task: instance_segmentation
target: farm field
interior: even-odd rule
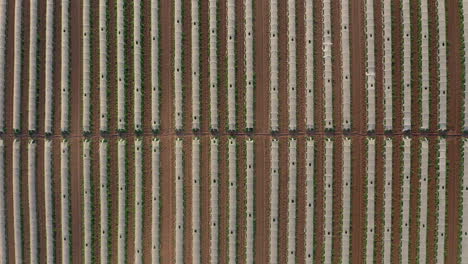
[[[468,81],[468,0],[447,1],[443,0],[205,0],[77,0],[0,0],[0,263],[375,263],[468,263]]]

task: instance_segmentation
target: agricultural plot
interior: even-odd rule
[[[465,77],[468,1],[462,0],[458,5],[441,0],[393,1],[306,0],[144,1],[26,1],[0,0],[0,262],[11,263],[312,263],[457,263],[468,263],[468,192],[467,93]]]

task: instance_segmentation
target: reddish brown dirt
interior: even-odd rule
[[[142,121],[143,131],[146,133],[150,133],[152,130],[151,118],[152,114],[152,91],[151,72],[152,68],[151,63],[151,43],[152,39],[151,32],[151,3],[147,1],[141,1],[141,10],[142,14],[141,19],[141,42],[142,62],[141,66],[142,76],[142,88],[143,93],[142,106]],[[146,248],[146,246],[143,250],[144,254],[144,260],[148,259],[149,262],[150,258],[150,247]],[[147,240],[150,246],[150,235]],[[149,226],[149,228],[152,222],[148,222]],[[149,178],[149,179],[151,183],[151,178]],[[148,212],[145,210],[145,214]]]
[[[305,230],[305,210],[306,204],[305,189],[306,185],[305,166],[306,168],[305,161],[306,149],[306,138],[297,138],[297,201],[297,205],[296,236],[296,259],[299,263],[303,263],[303,260],[305,260],[305,232],[302,230]]]
[[[323,48],[322,44],[323,40],[323,14],[322,10],[323,5],[322,1],[316,0],[313,4],[314,10],[313,14],[314,18],[314,27],[313,31],[314,37],[314,44],[313,42],[314,50],[314,96],[315,100],[314,109],[315,130],[320,131],[324,131],[324,122],[321,120],[324,120],[324,100],[323,73],[324,69],[323,62]]]
[[[288,18],[287,1],[278,1],[278,58],[279,68],[278,66],[279,74],[279,82],[278,93],[279,99],[278,103],[279,117],[279,131],[282,133],[287,133],[289,124],[288,91],[288,23]],[[280,241],[279,246],[281,251],[281,241],[282,239],[280,230],[280,235],[279,239]],[[279,222],[281,228],[281,218]],[[280,213],[281,215],[281,208]],[[281,194],[280,197],[281,200]]]
[[[315,192],[314,219],[314,243],[315,247],[314,256],[314,262],[319,263],[323,261],[324,251],[324,247],[322,241],[324,241],[324,200],[324,190],[323,186],[324,182],[324,167],[319,165],[325,161],[324,137],[315,137],[315,174],[314,176]]]
[[[339,263],[341,259],[341,250],[342,242],[341,244],[342,232],[342,221],[343,217],[342,206],[343,202],[342,199],[343,197],[342,192],[343,188],[342,184],[343,168],[343,138],[341,137],[334,137],[333,170],[333,230],[333,242],[332,246],[333,250],[332,261],[334,263]],[[341,126],[341,122],[336,122],[340,123]]]
[[[227,102],[227,5],[226,1],[219,1],[217,5],[218,6],[217,13],[218,17],[217,30],[218,43],[217,52],[218,59],[217,63],[218,85],[218,129],[220,133],[226,132],[228,124],[227,119],[228,119]],[[220,252],[220,259],[222,259],[222,252]]]
[[[201,234],[200,239],[205,243],[201,250],[201,263],[208,263],[210,255],[209,250],[209,243],[204,241],[210,241],[209,226],[210,220],[210,210],[209,206],[204,206],[210,203],[209,194],[210,196],[210,175],[209,171],[210,151],[210,137],[202,137],[200,140],[201,145],[200,152],[200,182],[202,183],[200,186],[200,202],[201,214],[200,212]]]
[[[228,194],[228,179],[229,175],[227,170],[220,170],[219,179],[219,261],[222,263],[227,263],[228,261],[228,209],[229,201]],[[228,146],[227,142],[227,138],[223,137],[219,139],[219,168],[227,168],[228,164],[227,159],[228,152],[227,150]]]
[[[337,131],[341,131],[343,126],[342,125],[343,121],[342,120],[342,100],[343,102],[342,95],[343,88],[342,85],[342,56],[341,52],[342,48],[341,43],[341,8],[340,1],[332,1],[331,4],[331,9],[332,17],[331,15],[332,31],[332,54],[332,70],[333,88],[333,114],[334,126]],[[338,257],[341,254],[333,254]],[[341,239],[337,239],[340,241],[339,246],[341,245]],[[336,243],[334,243],[335,250],[337,249],[335,246]]]
[[[117,65],[117,35],[116,18],[117,14],[116,9],[116,0],[108,0],[108,11],[109,9],[107,29],[108,31],[107,36],[108,50],[107,48],[108,56],[108,69],[107,67],[108,75],[108,83],[107,81],[108,89],[107,99],[108,101],[108,132],[115,132],[117,129],[117,67],[114,65]]]
[[[437,139],[436,137],[428,138],[429,142],[429,156],[428,179],[428,200],[427,237],[427,259],[429,263],[436,263],[437,231],[437,213],[438,211],[436,198],[438,188],[437,187],[437,164],[438,152]]]
[[[279,263],[287,263],[288,251],[287,249],[288,243],[288,190],[289,174],[288,176],[289,160],[289,151],[288,147],[289,139],[288,137],[280,137],[279,140],[279,203],[278,226],[278,259]]]
[[[182,68],[183,106],[183,126],[184,132],[192,131],[192,64],[191,59],[192,55],[191,44],[192,39],[191,36],[191,1],[187,0],[182,0],[182,29],[184,33],[182,35],[182,64],[184,65]]]
[[[184,263],[190,263],[192,259],[192,248],[193,244],[192,227],[192,189],[193,191],[192,180],[193,177],[192,172],[192,137],[185,137],[183,140],[183,153],[184,151],[183,160],[183,186],[184,206],[184,223],[183,227],[184,233],[184,239],[183,243],[184,251]]]
[[[395,263],[399,261],[400,254],[401,230],[401,191],[402,169],[402,148],[403,144],[402,141],[402,137],[399,136],[394,138],[393,143],[393,156],[392,154],[393,162],[392,201],[392,242],[393,240],[391,251],[391,260],[395,262]]]
[[[383,17],[381,16],[383,8],[383,1],[374,1],[374,15],[375,25],[374,23],[375,35],[374,41],[375,47],[375,68],[376,66],[375,75],[375,115],[376,121],[375,132],[380,134],[384,132],[383,120],[384,116],[384,106],[383,67]],[[376,258],[377,262],[379,259],[377,253]]]
[[[438,45],[439,39],[438,34],[437,13],[436,0],[429,0],[428,3],[429,27],[429,50],[430,54],[429,59],[430,88],[430,109],[429,113],[430,117],[430,131],[438,131],[439,115],[439,90],[438,73],[439,69],[438,56]],[[458,34],[461,31],[457,31]]]
[[[385,138],[381,137],[376,137],[376,159],[375,190],[375,237],[374,256],[376,263],[382,262],[383,252],[383,242],[384,220],[384,183],[385,171],[384,166],[385,142]]]
[[[411,92],[412,96],[411,115],[411,122],[413,131],[419,131],[421,124],[421,112],[419,99],[420,93],[420,87],[421,83],[420,76],[421,67],[419,63],[420,51],[419,47],[420,43],[420,31],[421,29],[419,24],[420,18],[420,8],[417,1],[410,2],[411,30],[411,65],[412,71]]]
[[[409,248],[409,263],[416,263],[418,251],[419,231],[419,216],[418,212],[419,204],[419,191],[420,183],[419,185],[420,174],[420,154],[419,150],[420,144],[420,137],[413,137],[411,141],[411,165],[410,188],[410,209]]]
[[[402,34],[402,20],[401,1],[397,0],[392,2],[392,46],[394,65],[392,69],[393,85],[393,117],[393,131],[402,131],[403,126],[402,125],[403,122],[402,115],[403,108],[402,103],[403,99],[402,88],[402,69],[403,71],[402,63],[403,43]]]
[[[296,4],[296,75],[297,97],[297,131],[306,131],[305,124],[306,97],[305,76],[305,51],[304,47],[306,46],[305,33],[305,3],[302,1],[297,1]],[[299,261],[301,258],[301,254],[298,252]],[[299,235],[302,233],[300,231]]]
[[[246,148],[245,139],[237,138],[237,168],[238,172],[237,181],[237,244],[238,242],[237,251],[237,263],[245,263],[246,249],[246,209],[246,186],[245,188],[246,180]]]
[[[460,190],[461,179],[460,178],[462,165],[459,162],[463,162],[461,156],[461,147],[462,141],[458,138],[449,138],[447,141],[448,150],[447,154],[448,154],[447,158],[450,162],[447,178],[448,183],[447,190],[448,194],[447,221],[448,230],[447,241],[447,252],[446,259],[447,263],[455,263],[457,260],[460,253],[458,246],[449,246],[452,245],[458,245],[459,239],[459,232],[460,228],[459,215]]]

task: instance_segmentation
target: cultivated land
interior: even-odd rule
[[[467,262],[468,240],[468,191],[464,188],[468,179],[468,156],[462,150],[467,141],[464,121],[466,69],[464,23],[468,16],[468,0],[451,1],[433,0],[410,1],[411,87],[411,129],[403,132],[404,98],[403,7],[407,0],[287,0],[199,0],[90,1],[89,36],[83,32],[83,1],[37,1],[37,21],[31,21],[34,1],[0,0],[0,32],[1,55],[5,58],[0,79],[0,104],[4,129],[0,133],[0,198],[6,207],[0,213],[0,263],[44,262],[52,257],[55,262],[85,263],[84,248],[91,247],[91,263],[209,263],[214,255],[220,263],[337,263],[343,261],[362,263],[367,260],[416,263],[425,257],[428,263],[436,263],[439,240],[444,242],[444,259],[446,263]],[[91,147],[91,245],[85,240],[83,144],[88,139]],[[108,225],[107,242],[101,232],[101,170],[104,163],[99,156],[100,140],[107,141],[107,189]],[[392,129],[385,129],[385,71],[384,46],[391,48]],[[46,21],[52,18],[52,85],[46,93]],[[408,138],[410,154],[409,211],[404,211],[404,143]],[[447,68],[447,130],[440,130],[439,117],[445,113],[438,107],[444,96],[439,67]],[[100,85],[102,77],[107,85],[107,129],[100,128]],[[375,129],[368,130],[369,81],[375,78]],[[440,139],[447,139],[447,182],[440,182]],[[100,50],[99,6],[105,4],[107,51]],[[368,142],[375,138],[375,183],[368,180]],[[217,65],[217,110],[211,105],[210,62]],[[246,128],[247,88],[253,86],[253,130]],[[83,44],[87,38],[90,44],[89,71],[89,94],[85,90]],[[274,89],[278,89],[278,131],[271,132],[271,109]],[[134,40],[134,2],[141,5],[141,37],[138,43]],[[46,95],[52,93],[52,133],[45,133]],[[439,231],[439,194],[443,188],[446,195],[445,228]],[[423,92],[429,91],[429,129],[422,129]],[[297,94],[296,129],[290,129],[289,95]],[[342,66],[349,60],[350,96],[343,94]],[[85,133],[83,126],[84,97],[90,97],[90,131]],[[52,192],[53,226],[46,227],[47,187]],[[142,128],[135,130],[135,102],[141,92]],[[350,99],[351,129],[344,129],[342,105]],[[277,40],[278,71],[272,71],[270,52],[273,37]],[[313,35],[307,39],[306,6],[313,6]],[[119,76],[118,37],[123,34],[123,75]],[[402,259],[403,227],[408,227],[408,259]],[[313,45],[313,71],[307,72],[306,45]],[[45,185],[48,154],[52,157],[52,186]],[[142,172],[143,199],[137,199],[136,171]],[[142,140],[142,167],[135,163],[137,138]],[[199,103],[199,129],[193,130],[192,108]],[[192,60],[197,59],[191,46],[198,39],[199,72],[194,72]],[[375,68],[369,68],[368,39],[374,44]],[[307,105],[307,79],[313,79],[313,105]],[[235,130],[228,127],[229,105],[235,105]],[[193,140],[200,141],[199,164],[193,164]],[[344,163],[345,142],[350,139],[351,168]],[[218,143],[218,163],[212,163],[211,143],[214,138]],[[152,55],[158,59],[157,84],[152,81]],[[248,248],[247,228],[253,219],[253,250]],[[332,100],[326,103],[326,76],[331,76]],[[350,186],[350,210],[344,209],[343,190]],[[314,129],[307,129],[306,112],[313,107]],[[193,102],[193,79],[199,79],[199,102]],[[210,205],[216,185],[218,192],[218,216]],[[117,6],[122,3],[124,27],[118,30]],[[107,77],[100,74],[100,56],[107,56]],[[158,105],[159,128],[154,130],[152,105]],[[28,160],[28,145],[31,141],[36,143],[35,160]],[[69,5],[68,28],[63,28],[62,7]],[[133,60],[137,44],[141,50],[140,73]],[[253,61],[253,82],[247,79],[247,57]],[[307,182],[313,183],[314,201],[307,203]],[[374,207],[368,207],[370,183],[375,187]],[[345,4],[349,10],[349,24],[343,25],[341,13]],[[332,124],[325,123],[326,105],[332,105]],[[118,109],[124,109],[125,129],[119,129]],[[211,111],[218,113],[218,129],[211,129]],[[218,236],[218,252],[211,252],[210,238]],[[125,141],[125,159],[119,160],[118,145]],[[295,63],[296,88],[291,86],[291,63]],[[247,211],[248,190],[253,194],[253,211]],[[373,208],[375,229],[369,229],[368,213]],[[343,230],[344,212],[349,212],[350,229]],[[313,241],[306,240],[307,223],[312,223]],[[426,50],[419,45],[427,36],[428,61],[422,61]],[[366,254],[369,234],[374,238],[372,254]],[[422,72],[429,65],[428,86],[425,90]],[[61,142],[69,142],[68,160],[61,150]],[[176,129],[177,111],[182,108],[181,129]],[[15,22],[20,21],[20,41],[15,40]],[[20,69],[20,87],[15,89],[15,70]],[[365,29],[368,22],[374,23],[374,33],[371,37]],[[249,186],[247,178],[249,169],[253,169],[254,184]],[[53,4],[53,18],[46,15],[47,3]],[[289,23],[295,23],[295,38],[290,38]],[[391,24],[386,26],[381,13],[390,14]],[[119,100],[118,87],[124,87],[125,101]],[[108,243],[108,255],[101,255],[101,245]],[[447,51],[445,67],[441,58],[442,46]],[[228,56],[233,51],[235,67],[230,67]],[[349,58],[342,56],[344,45],[349,46]],[[273,76],[278,77],[278,87],[270,87]],[[180,106],[175,100],[177,90],[182,92]],[[277,34],[270,33],[270,25],[277,23]],[[246,22],[252,20],[253,31],[247,32]],[[278,140],[277,161],[272,145]],[[296,175],[296,186],[290,186],[291,175]],[[253,140],[254,148],[248,153],[248,140]],[[63,63],[68,63],[69,72],[61,72]],[[51,154],[46,152],[46,142],[52,143]],[[421,153],[427,139],[428,156]],[[138,231],[143,229],[141,241],[135,241]],[[34,41],[37,45],[37,54],[30,53]],[[67,47],[62,47],[64,35],[69,37]],[[372,22],[365,19],[371,11],[375,16]],[[441,20],[448,26],[444,31],[438,27]],[[309,154],[315,159],[312,165],[305,160]],[[348,44],[341,33],[349,30]],[[446,32],[446,43],[441,41],[440,32]],[[409,215],[409,223],[402,223],[405,212]],[[348,239],[349,253],[341,250]],[[159,143],[157,150],[151,147],[155,138]],[[236,93],[227,93],[232,82]],[[216,31],[210,31],[210,23],[216,23]],[[216,42],[210,42],[210,34],[216,34]],[[349,183],[343,177],[348,171],[351,177]],[[47,236],[47,228],[53,228],[52,237]],[[245,15],[250,4],[253,16]],[[191,16],[198,6],[198,19]],[[37,69],[29,67],[34,57]],[[135,217],[141,207],[141,222]],[[245,45],[250,37],[254,41],[252,46]],[[218,56],[209,60],[214,48]],[[383,37],[389,28],[392,38]],[[421,14],[425,2],[428,14]],[[247,155],[253,156],[253,164],[247,161]],[[69,129],[61,127],[66,118]],[[36,116],[36,125],[27,121]],[[68,202],[69,212],[61,212]],[[68,106],[69,116],[61,115]],[[13,155],[19,143],[19,156]],[[70,231],[65,233],[67,217]],[[34,236],[39,246],[34,251]],[[157,54],[151,53],[156,42]],[[217,165],[219,174],[212,175]],[[307,251],[311,241],[314,249]],[[294,209],[296,218],[289,217]],[[429,35],[424,37],[424,25]]]

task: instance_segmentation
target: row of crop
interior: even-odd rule
[[[61,129],[62,133],[67,133],[69,130],[69,124],[70,108],[69,104],[70,100],[69,96],[70,84],[70,79],[69,81],[70,73],[70,43],[70,33],[69,35],[70,28],[69,19],[70,21],[69,10],[70,0],[63,0],[61,7],[61,71]]]
[[[70,224],[71,220],[70,193],[70,189],[69,182],[70,178],[69,161],[69,144],[67,140],[62,140],[60,147],[61,153],[60,168],[61,172],[60,181],[61,186],[60,189],[61,195],[60,199],[61,203],[61,217],[62,255],[62,263],[71,263],[71,231]]]
[[[152,212],[151,233],[152,247],[151,251],[152,263],[158,264],[160,259],[160,237],[159,233],[160,227],[160,146],[160,142],[157,138],[152,141],[152,197],[153,195],[152,204]]]
[[[392,60],[393,56],[392,51],[392,6],[391,8],[392,2],[391,0],[384,0],[383,3],[382,13],[383,21],[383,73],[384,99],[384,108],[385,112],[384,117],[384,127],[385,131],[391,131],[393,128],[392,120],[393,122],[393,101],[392,96],[393,92],[392,88],[393,84],[392,79],[392,66],[393,68]]]
[[[54,225],[54,212],[53,187],[53,177],[52,173],[53,169],[52,156],[52,140],[46,140],[44,144],[44,189],[45,211],[46,248],[46,257],[47,263],[54,263],[55,257],[55,238],[54,234],[55,230]]]
[[[403,130],[407,131],[411,130],[411,71],[411,33],[410,0],[402,0],[402,20],[403,28],[402,32],[403,36],[403,62],[402,67],[403,89],[403,99],[402,97],[403,105]]]
[[[4,132],[5,120],[4,116],[5,110],[5,105],[4,107],[5,99],[5,89],[6,85],[5,78],[5,70],[6,40],[7,18],[7,0],[0,0],[0,132]]]
[[[108,46],[107,37],[107,17],[108,9],[107,0],[99,0],[99,77],[99,98],[100,104],[99,108],[100,120],[100,131],[108,131],[108,100],[107,95],[108,83],[107,60],[108,54],[107,50]]]
[[[45,50],[45,103],[44,130],[46,134],[52,134],[53,124],[53,75],[54,69],[53,65],[54,61],[54,0],[47,0],[46,7],[46,27]]]
[[[209,0],[209,64],[209,73],[210,95],[210,130],[214,131],[218,130],[218,84],[217,61],[217,50],[218,46],[217,25],[217,0]]]
[[[192,142],[192,263],[197,264],[201,263],[200,254],[201,256],[200,227],[200,141],[198,138],[194,138]]]
[[[219,218],[219,203],[218,199],[219,195],[219,167],[218,163],[219,159],[218,155],[219,151],[219,146],[218,139],[212,138],[210,144],[210,263],[218,263],[219,249],[219,224],[218,226]]]
[[[305,28],[306,48],[305,52],[306,66],[306,102],[306,127],[309,131],[314,129],[314,48],[313,44],[314,38],[314,23],[313,4],[313,0],[305,0]]]
[[[305,224],[305,264],[312,264],[314,257],[314,210],[315,206],[314,191],[315,186],[314,186],[315,150],[314,152],[315,145],[313,140],[308,139],[306,145],[306,156],[305,160],[307,165],[306,166],[306,198],[305,217],[306,215]]]
[[[447,61],[446,38],[446,15],[445,0],[437,0],[437,8],[438,36],[439,43],[438,44],[438,64],[439,68],[438,70],[439,92],[439,130],[444,131],[447,129],[447,84],[448,80],[447,73]]]
[[[245,69],[246,99],[246,118],[245,122],[246,130],[252,131],[254,127],[254,87],[255,83],[254,76],[254,48],[253,33],[254,29],[253,18],[253,0],[245,0],[245,30],[244,34],[245,40]]]
[[[237,156],[237,143],[235,138],[230,138],[228,144],[228,177],[229,185],[228,194],[229,198],[228,213],[228,263],[234,264],[237,263],[237,211]]]
[[[270,34],[269,47],[270,55],[269,53],[270,61],[270,102],[270,130],[274,132],[279,131],[279,63],[278,30],[278,0],[270,0],[270,20],[269,22],[270,26],[269,32]]]
[[[324,84],[324,106],[325,116],[324,114],[325,128],[327,130],[333,130],[333,94],[332,87],[333,89],[332,70],[332,37],[331,30],[332,32],[331,13],[331,0],[324,0],[323,5],[323,56],[324,70],[323,74]]]
[[[200,32],[199,21],[199,5],[198,0],[191,0],[191,19],[192,23],[191,30],[191,43],[192,41],[191,49],[192,59],[191,57],[192,81],[192,130],[197,131],[200,129],[200,73],[200,69],[199,36]]]
[[[141,70],[142,64],[141,31],[141,0],[132,1],[134,5],[133,12],[133,40],[134,44],[133,48],[134,62],[134,122],[134,129],[137,133],[142,131],[142,102],[143,98],[142,83],[142,72]]]
[[[342,158],[343,162],[342,175],[342,219],[341,248],[341,255],[342,263],[349,263],[350,261],[351,250],[350,243],[351,221],[351,139],[346,137],[343,141],[343,151]]]
[[[92,206],[93,208],[92,201],[91,172],[91,148],[89,139],[88,140],[83,141],[83,179],[83,211],[84,249],[84,263],[92,263],[92,255],[93,251],[92,244],[92,230],[93,222]]]
[[[246,228],[245,233],[246,242],[245,247],[246,251],[245,255],[245,262],[248,264],[253,264],[255,255],[255,196],[254,155],[254,142],[251,138],[246,141],[246,206]]]
[[[429,111],[429,102],[430,98],[429,87],[429,29],[428,6],[428,0],[421,0],[420,10],[421,14],[421,78],[421,130],[429,130],[429,120],[430,116]]]
[[[325,142],[325,149],[324,172],[323,186],[324,190],[324,248],[323,263],[330,264],[332,263],[333,247],[332,248],[333,238],[333,230],[332,226],[333,220],[333,155],[334,143],[332,139],[328,138]]]
[[[15,2],[14,29],[14,59],[13,86],[13,129],[15,132],[19,132],[21,128],[21,90],[22,82],[21,84],[22,66],[23,41],[22,36],[22,0],[20,0]]]
[[[418,200],[419,208],[419,231],[418,258],[421,263],[426,263],[427,253],[427,234],[428,202],[428,162],[429,144],[426,138],[421,139],[420,152],[420,176],[419,181],[420,185],[419,194],[419,202]]]
[[[8,261],[7,255],[7,251],[6,220],[6,216],[5,197],[6,199],[5,190],[5,148],[4,141],[0,138],[0,255],[4,261]]]
[[[82,21],[83,19],[82,29],[83,33],[82,46],[83,61],[82,78],[82,102],[83,106],[82,111],[82,128],[84,133],[89,133],[91,129],[91,98],[90,94],[91,90],[91,54],[90,50],[91,42],[91,23],[90,18],[91,16],[90,11],[91,9],[90,4],[90,0],[84,0],[83,2]],[[86,252],[85,257],[86,259]]]
[[[109,164],[108,157],[108,144],[106,140],[101,140],[99,146],[99,164],[100,198],[100,263],[108,263],[109,251],[109,203],[108,180],[108,168]]]
[[[135,212],[134,249],[134,262],[139,264],[143,263],[143,187],[143,143],[141,139],[136,139],[134,147],[135,155],[134,165],[135,167]]]
[[[375,191],[376,157],[376,142],[374,138],[367,138],[367,159],[366,200],[366,233],[366,246],[365,255],[366,263],[374,263],[374,256],[375,226],[375,208],[376,196]]]
[[[463,37],[461,38],[461,42],[462,70],[461,74],[462,86],[464,93],[463,119],[463,131],[466,132],[468,131],[468,88],[467,90],[468,83],[466,80],[466,76],[468,76],[468,69],[467,65],[468,61],[468,24],[464,23],[468,20],[468,0],[459,0],[460,14],[460,22],[463,26],[460,33]]]
[[[393,163],[393,143],[391,138],[387,138],[385,141],[384,164],[384,223],[383,246],[383,257],[384,263],[390,263],[391,256],[392,238],[392,189],[393,183],[392,179]]]
[[[365,9],[366,17],[366,26],[365,30],[366,36],[366,75],[367,97],[367,131],[374,131],[376,124],[376,120],[375,91],[375,38],[374,4],[372,0],[366,0],[366,5]]]
[[[403,148],[402,146],[403,153],[402,157],[403,165],[402,175],[401,200],[401,236],[400,255],[402,263],[407,263],[409,259],[409,232],[410,212],[410,208],[411,176],[411,138],[405,137],[403,140]]]
[[[461,234],[461,238],[459,238],[460,246],[459,250],[460,253],[461,263],[468,263],[468,185],[468,140],[463,140],[463,148],[462,153],[463,163],[462,168],[461,191],[461,212],[459,212],[461,220],[461,228],[460,230]]]
[[[292,137],[289,141],[289,151],[288,174],[288,205],[287,228],[287,263],[296,263],[296,222],[297,208],[296,204],[297,198],[297,140]]]
[[[297,80],[296,67],[296,52],[296,1],[294,0],[288,0],[287,7],[288,5],[288,88],[289,126],[289,131],[295,131],[297,128],[297,118],[296,114],[297,104],[297,93],[296,89],[297,85],[296,78]]]
[[[30,257],[31,263],[38,263],[39,256],[38,233],[38,228],[37,205],[37,195],[36,188],[37,184],[36,167],[36,142],[32,139],[28,144],[28,192],[29,214],[29,241]]]
[[[177,264],[184,263],[184,253],[183,255],[184,246],[184,189],[183,156],[183,143],[182,139],[178,138],[175,143],[175,210],[176,208],[175,217],[175,263]]]
[[[159,109],[160,111],[159,98],[160,91],[159,80],[159,75],[160,71],[159,66],[159,40],[159,0],[151,0],[151,37],[152,35],[151,44],[151,77],[152,91],[151,95],[152,101],[151,105],[152,111],[152,130],[157,132],[160,128],[160,116]]]
[[[271,169],[270,173],[271,177],[270,194],[270,209],[269,232],[270,236],[269,253],[269,263],[278,263],[278,234],[279,236],[278,227],[279,205],[279,143],[278,139],[273,139],[271,142]]]
[[[228,103],[227,107],[228,113],[228,131],[236,131],[236,69],[235,40],[236,36],[235,5],[235,0],[227,0],[227,86],[228,84],[227,91]]]
[[[38,35],[38,0],[30,0],[30,14],[29,51],[29,84],[28,117],[28,130],[32,133],[36,131],[37,103],[37,76],[38,70],[37,66]]]
[[[118,125],[117,127],[119,131],[125,131],[126,129],[125,102],[126,98],[125,93],[126,82],[125,67],[125,34],[127,34],[124,17],[124,0],[118,0],[117,3],[117,61],[117,76],[118,80],[117,85],[117,102],[118,100],[117,111]]]
[[[343,98],[342,105],[342,115],[343,113],[342,124],[343,130],[351,130],[351,81],[350,62],[351,58],[350,51],[349,24],[349,17],[350,13],[349,6],[349,0],[341,0],[341,49],[342,63],[341,67],[342,79],[342,94]]]
[[[182,0],[176,0],[174,3],[174,37],[175,41],[174,52],[174,99],[175,109],[174,113],[175,117],[175,130],[183,130],[183,121],[182,117],[183,107],[183,103],[182,70],[182,51],[182,40],[183,36],[182,31]]]
[[[446,191],[447,175],[447,146],[445,138],[439,138],[438,155],[438,159],[437,172],[438,176],[437,183],[437,228],[436,251],[436,255],[437,263],[441,263],[444,262],[445,254],[445,241],[446,237],[445,233],[446,223],[446,215],[447,201],[446,197],[447,193]]]
[[[127,229],[127,173],[126,146],[126,142],[123,138],[118,141],[118,230],[117,257],[117,261],[119,264],[126,263],[126,251]]]
[[[23,261],[23,238],[22,234],[23,226],[22,224],[23,222],[21,210],[21,172],[21,145],[20,140],[16,139],[13,143],[13,173],[12,177],[13,193],[13,214],[14,224],[13,222],[14,238],[15,262],[22,263]]]

